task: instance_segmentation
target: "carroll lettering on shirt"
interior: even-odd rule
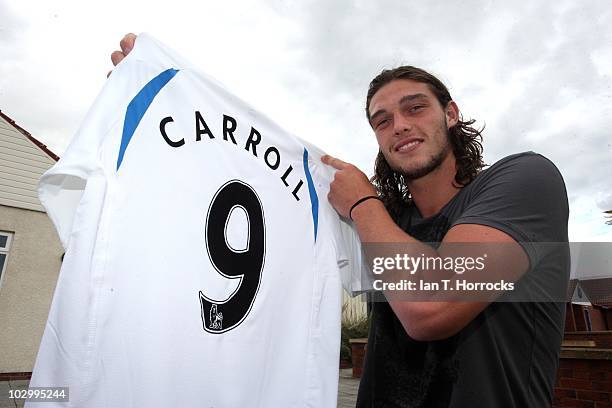
[[[209,136],[210,139],[214,139],[214,136],[207,125],[199,111],[195,111],[196,133],[196,141],[200,141],[201,140],[201,136],[205,134]]]
[[[243,146],[246,151],[252,153],[252,156],[258,158],[262,157],[264,162],[269,169],[275,172],[281,167],[282,159],[279,149],[274,146],[269,146],[263,150],[266,146],[261,146],[263,139],[262,135],[258,130],[251,126],[247,137]],[[222,122],[222,129],[223,140],[237,146],[241,134],[237,131],[238,125],[236,119],[231,116],[224,114]],[[175,122],[171,115],[161,119],[159,127],[161,136],[168,145],[174,148],[178,148],[185,145],[185,139],[171,136],[171,128],[170,123]],[[291,194],[296,200],[300,200],[299,193],[304,183],[302,179],[292,180],[291,174],[293,170],[291,164],[283,167],[279,177],[283,184],[290,189],[292,188]],[[217,139],[200,111],[195,110],[195,141],[198,142],[202,141],[202,136],[207,135],[209,140]]]

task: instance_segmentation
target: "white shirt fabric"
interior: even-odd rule
[[[114,70],[61,160],[41,178],[39,190],[41,200],[57,229],[66,253],[30,385],[34,387],[69,386],[70,403],[47,403],[45,407],[336,407],[338,375],[341,303],[341,273],[349,287],[360,268],[360,247],[355,233],[330,207],[326,195],[334,171],[320,162],[321,150],[287,133],[149,35],[141,33],[131,54]]]

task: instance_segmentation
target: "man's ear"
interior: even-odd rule
[[[459,109],[457,105],[453,100],[449,101],[445,109],[445,113],[446,117],[447,125],[449,129],[456,125],[459,120]]]

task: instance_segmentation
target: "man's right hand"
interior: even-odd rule
[[[111,53],[111,60],[114,66],[118,65],[131,51],[133,49],[135,42],[137,36],[133,33],[129,33],[124,36],[120,42],[121,51],[117,50]],[[108,72],[107,77],[109,76],[112,71]]]

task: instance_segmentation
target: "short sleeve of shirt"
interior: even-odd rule
[[[529,257],[532,268],[542,258],[533,242],[560,242],[567,241],[568,204],[565,186],[561,174],[552,162],[543,156],[532,152],[528,152],[510,156],[498,162],[493,166],[485,170],[472,184],[468,185],[467,197],[468,203],[464,210],[451,225],[468,224],[476,224],[490,226],[506,233],[522,245]]]
[[[309,152],[309,162],[319,195],[322,199],[318,210],[322,223],[333,238],[330,242],[335,255],[343,288],[352,296],[356,296],[370,288],[369,283],[363,282],[363,278],[368,276],[367,263],[363,261],[362,247],[357,232],[353,223],[339,216],[327,200],[330,184],[333,180],[336,171],[333,167],[321,164],[321,157],[324,153],[316,147],[302,140]]]

